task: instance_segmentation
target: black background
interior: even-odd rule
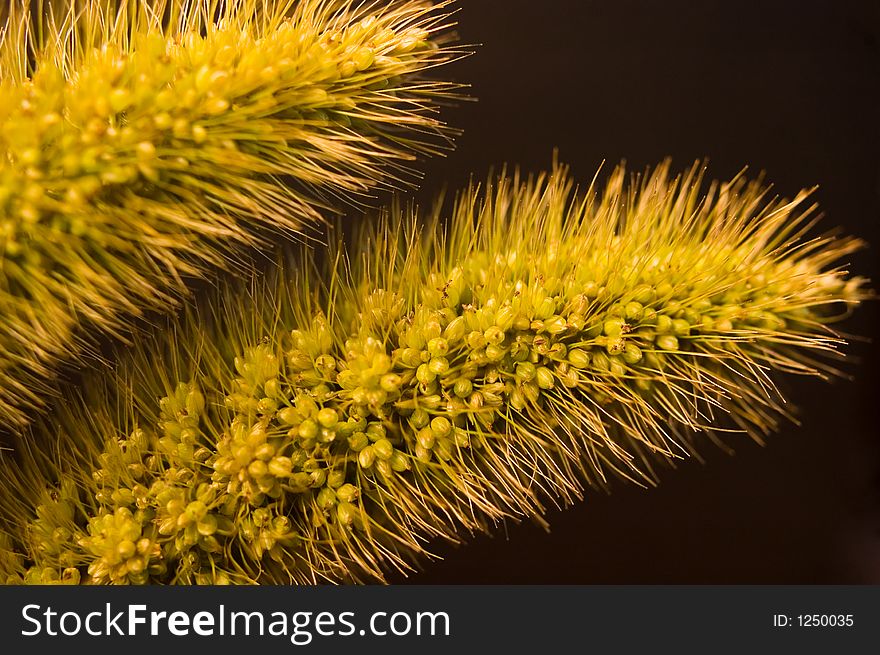
[[[604,159],[610,166],[625,158],[638,171],[670,155],[679,169],[707,156],[710,176],[728,178],[747,165],[755,175],[762,169],[781,195],[816,184],[827,228],[838,226],[869,241],[872,247],[852,258],[852,271],[878,280],[877,253],[880,246],[880,110],[880,2],[660,2],[557,0],[463,0],[458,18],[462,41],[480,45],[473,56],[455,65],[454,78],[471,84],[477,103],[464,103],[445,114],[450,123],[464,129],[456,151],[446,159],[430,161],[419,197],[426,201],[446,182],[452,190],[506,162],[534,172],[550,166],[553,147],[586,184]],[[692,460],[664,473],[659,488],[644,490],[616,482],[610,495],[590,490],[584,503],[550,515],[551,533],[531,524],[512,525],[458,548],[436,543],[434,551],[445,558],[408,579],[423,583],[880,583],[880,449],[878,445],[878,349],[863,341],[848,348],[850,381],[792,380],[783,389],[800,410],[801,427],[789,424],[762,447],[743,437],[730,439],[734,457],[706,446],[704,464]],[[863,306],[845,329],[866,338],[878,334],[878,302]]]

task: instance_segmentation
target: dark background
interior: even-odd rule
[[[426,201],[446,182],[452,190],[506,162],[534,172],[550,166],[553,147],[586,184],[604,159],[611,165],[624,158],[638,171],[670,155],[679,169],[707,156],[710,176],[729,178],[747,164],[755,175],[763,169],[780,194],[793,195],[800,187],[820,185],[816,198],[825,212],[825,227],[838,226],[869,241],[872,247],[852,258],[852,271],[877,281],[880,243],[880,110],[880,2],[659,2],[559,0],[462,0],[458,21],[462,41],[479,45],[475,55],[455,65],[454,78],[471,84],[477,103],[464,103],[445,114],[451,124],[464,129],[456,151],[446,159],[430,161],[419,197]],[[584,503],[549,515],[551,533],[531,524],[512,525],[458,548],[436,543],[434,551],[445,558],[408,579],[420,583],[880,583],[880,448],[878,444],[878,349],[875,343],[853,343],[846,369],[853,379],[826,383],[811,379],[790,381],[783,389],[800,410],[801,427],[788,424],[763,447],[743,437],[728,440],[737,452],[732,457],[707,445],[704,464],[692,460],[663,473],[659,488],[646,490],[616,482],[610,495],[589,490]],[[845,329],[866,338],[877,335],[879,302],[863,305]]]

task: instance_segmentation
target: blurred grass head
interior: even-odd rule
[[[809,191],[789,200],[772,197],[765,185],[739,176],[727,183],[705,183],[699,165],[675,177],[665,164],[639,177],[616,169],[603,187],[578,192],[565,167],[531,178],[508,173],[460,193],[449,212],[439,209],[425,218],[398,205],[353,232],[353,248],[283,257],[269,275],[220,285],[154,335],[137,337],[113,376],[90,376],[81,390],[70,388],[60,409],[35,430],[35,441],[57,444],[55,449],[33,449],[4,468],[14,490],[1,505],[10,527],[9,550],[1,564],[8,581],[116,583],[270,583],[385,580],[388,571],[409,571],[429,558],[431,539],[461,540],[510,519],[543,518],[547,504],[566,505],[581,497],[586,487],[606,487],[613,477],[644,486],[656,481],[658,469],[739,433],[763,440],[789,412],[776,384],[780,374],[830,377],[845,341],[832,327],[869,295],[864,279],[848,274],[844,259],[862,244],[856,239],[815,235]]]
[[[32,413],[46,407],[60,362],[74,361],[102,335],[124,337],[133,319],[151,311],[170,311],[187,292],[187,281],[236,264],[238,245],[261,245],[300,234],[341,203],[365,199],[373,189],[414,180],[416,158],[446,151],[452,132],[437,118],[438,105],[457,95],[458,84],[428,79],[427,72],[463,55],[450,35],[450,2],[306,0],[168,0],[134,1],[55,0],[9,5],[0,42],[0,351],[0,425],[20,428]]]

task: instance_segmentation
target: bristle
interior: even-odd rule
[[[451,131],[436,117],[437,104],[455,95],[458,85],[426,78],[426,72],[464,54],[450,43],[448,1],[434,5],[418,0],[369,3],[335,0],[204,0],[110,1],[58,0],[39,2],[36,17],[14,4],[5,22],[0,49],[0,359],[0,425],[19,427],[46,405],[59,362],[74,360],[101,335],[124,337],[133,319],[147,312],[172,310],[188,292],[187,281],[236,264],[238,246],[275,242],[279,233],[293,238],[326,215],[341,199],[352,201],[380,185],[412,178],[411,161],[420,155],[442,153],[450,144]]]
[[[396,208],[354,235],[357,251],[283,258],[274,272],[245,283],[226,282],[152,337],[140,337],[120,357],[115,377],[89,377],[81,390],[69,389],[60,410],[38,426],[33,442],[59,444],[53,452],[37,449],[4,466],[13,491],[1,501],[17,554],[0,562],[9,581],[115,583],[294,583],[383,581],[388,570],[408,570],[427,560],[431,539],[461,540],[507,519],[543,516],[546,504],[569,505],[589,486],[604,487],[611,476],[639,484],[654,482],[656,470],[733,431],[763,439],[786,413],[775,385],[779,373],[824,376],[843,341],[829,326],[869,295],[861,278],[849,277],[839,262],[861,244],[853,239],[806,236],[813,210],[806,192],[789,201],[769,197],[765,187],[740,178],[706,187],[699,166],[673,179],[666,164],[628,183],[622,167],[612,174],[603,193],[592,187],[580,195],[565,168],[525,180],[517,173],[462,192],[451,213],[417,221],[415,212]]]

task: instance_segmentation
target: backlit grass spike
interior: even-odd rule
[[[27,2],[12,2],[0,35],[0,426],[20,428],[34,412],[45,408],[59,363],[74,360],[101,335],[124,336],[134,317],[173,309],[187,292],[187,281],[236,264],[237,246],[267,244],[282,234],[293,236],[317,221],[342,199],[355,200],[383,182],[387,185],[413,178],[412,159],[446,150],[451,132],[436,116],[438,105],[456,94],[456,84],[430,80],[425,73],[464,54],[450,43],[449,2],[322,0],[42,0],[31,14]]]
[[[612,173],[605,189],[577,193],[565,168],[525,180],[515,173],[461,193],[449,215],[440,210],[421,222],[412,211],[393,208],[350,240],[357,249],[284,257],[270,275],[221,285],[152,337],[136,337],[133,349],[120,354],[116,377],[96,376],[68,392],[59,410],[36,428],[33,443],[58,444],[54,450],[37,448],[4,465],[11,490],[0,501],[11,534],[1,564],[7,581],[89,583],[300,583],[385,580],[388,571],[408,571],[429,556],[431,539],[461,540],[505,520],[542,516],[548,503],[564,506],[580,498],[586,486],[604,487],[612,476],[643,485],[654,482],[656,470],[733,431],[763,439],[787,412],[774,382],[781,373],[826,377],[843,341],[830,327],[869,295],[862,278],[848,276],[841,260],[861,245],[856,239],[814,235],[808,191],[786,200],[771,197],[765,187],[739,176],[731,182],[704,184],[700,166],[674,178],[666,164],[629,182],[622,168]]]

